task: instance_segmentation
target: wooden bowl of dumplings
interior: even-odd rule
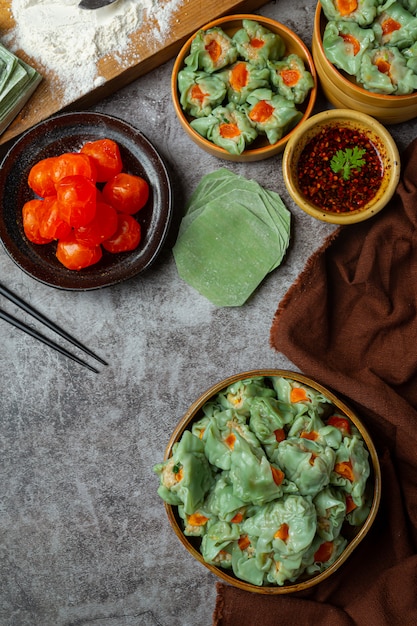
[[[285,370],[265,369],[239,373],[213,385],[193,403],[176,427],[168,443],[163,461],[153,468],[160,478],[158,493],[164,502],[170,524],[181,543],[197,561],[222,580],[245,591],[270,595],[294,593],[314,586],[335,573],[358,547],[372,526],[378,510],[381,496],[381,473],[376,449],[361,419],[342,401],[326,388],[302,374]],[[350,478],[341,467],[348,466],[352,458]]]
[[[262,160],[282,152],[292,131],[310,116],[316,101],[317,89],[317,76],[311,54],[300,38],[287,27],[273,20],[259,15],[240,14],[220,18],[207,24],[197,31],[183,46],[174,64],[171,83],[173,104],[180,123],[191,139],[206,152],[221,159],[238,162],[249,162]]]
[[[395,124],[405,122],[417,117],[417,45],[408,33],[415,28],[417,17],[396,3],[379,12],[376,7],[368,8],[368,13],[357,10],[350,16],[341,16],[335,7],[337,2],[329,0],[317,3],[314,25],[312,48],[313,57],[322,90],[328,101],[336,107],[355,110],[370,115],[385,124]],[[395,26],[391,34],[384,25],[384,21]],[[414,22],[414,28],[406,30],[407,24]],[[405,29],[405,35],[399,35]],[[395,74],[400,76],[397,81]]]

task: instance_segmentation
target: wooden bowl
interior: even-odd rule
[[[417,116],[417,91],[407,95],[387,95],[370,92],[359,85],[354,78],[336,68],[326,57],[323,46],[323,35],[327,21],[319,1],[316,8],[312,44],[312,53],[319,80],[323,93],[330,103],[337,107],[355,110],[372,116],[384,124],[396,124],[411,120]]]
[[[249,583],[237,578],[231,571],[214,566],[205,562],[199,550],[200,539],[184,535],[182,528],[182,521],[177,512],[177,507],[165,504],[165,508],[171,525],[175,533],[188,552],[200,563],[221,579],[234,586],[244,590],[262,594],[272,595],[294,593],[311,587],[325,580],[337,571],[359,545],[370,529],[375,519],[379,506],[381,495],[381,473],[377,453],[371,438],[359,417],[343,402],[330,391],[315,381],[301,374],[285,370],[268,369],[249,371],[232,376],[214,385],[205,392],[192,404],[175,429],[170,439],[165,452],[165,460],[170,458],[174,444],[180,440],[185,430],[190,430],[193,423],[199,420],[202,416],[202,408],[204,404],[214,398],[218,393],[237,381],[255,377],[281,377],[301,383],[324,395],[333,405],[338,412],[347,417],[350,422],[357,427],[364,441],[365,446],[369,453],[370,475],[368,482],[371,500],[371,505],[369,513],[363,524],[357,527],[349,526],[350,532],[345,534],[348,542],[344,550],[333,564],[321,573],[308,577],[301,578],[293,583],[286,583],[282,586],[275,585],[259,586]]]
[[[174,63],[171,81],[171,89],[173,104],[180,123],[185,131],[194,142],[205,151],[221,159],[237,162],[252,162],[265,159],[282,152],[294,129],[288,133],[272,146],[265,137],[259,137],[252,143],[250,148],[245,150],[239,155],[233,155],[223,148],[216,145],[203,137],[190,126],[191,117],[184,112],[181,106],[177,83],[179,71],[184,68],[184,60],[189,54],[191,43],[197,32],[184,44]],[[311,115],[317,97],[317,76],[312,57],[307,47],[297,35],[287,27],[271,19],[259,15],[240,14],[217,19],[207,24],[198,31],[216,27],[221,27],[230,37],[242,27],[242,20],[252,20],[282,37],[286,47],[285,55],[296,54],[303,59],[305,67],[312,74],[314,85],[305,101],[296,107],[304,114],[295,129]]]
[[[284,180],[288,191],[295,203],[308,214],[322,221],[335,224],[347,225],[363,221],[375,215],[385,207],[395,192],[400,176],[400,158],[398,149],[393,138],[384,126],[372,117],[360,112],[344,109],[332,109],[314,115],[295,131],[289,140],[285,149],[282,161],[282,168]],[[334,126],[356,129],[371,140],[378,153],[383,167],[382,182],[377,192],[363,208],[339,213],[324,210],[314,204],[300,191],[297,172],[300,155],[307,144],[311,140],[324,128],[330,128]]]

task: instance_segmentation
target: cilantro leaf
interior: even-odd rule
[[[353,149],[349,148],[342,150],[338,150],[331,160],[331,168],[334,173],[342,173],[344,180],[349,180],[352,170],[358,170],[365,164],[365,160],[361,157],[366,153],[366,149],[355,146]]]

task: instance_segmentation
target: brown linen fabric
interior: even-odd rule
[[[369,221],[336,230],[320,250],[311,257],[301,275],[278,306],[271,328],[270,339],[272,348],[285,355],[304,373],[336,392],[361,416],[374,440],[381,463],[382,481],[381,506],[372,529],[352,555],[333,576],[311,589],[291,595],[267,596],[242,591],[221,583],[217,583],[217,600],[213,618],[213,626],[288,626],[318,624],[322,626],[412,626],[417,624],[417,206],[417,139],[411,143],[402,156],[402,176],[395,195],[386,209]]]

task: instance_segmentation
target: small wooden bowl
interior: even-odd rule
[[[323,35],[327,21],[319,1],[316,8],[312,44],[312,54],[322,90],[328,101],[336,107],[355,110],[369,115],[386,124],[395,124],[405,122],[417,117],[417,92],[400,96],[380,94],[371,92],[358,85],[354,78],[337,69],[326,57],[323,46]]]
[[[308,214],[322,221],[335,224],[346,225],[363,221],[372,217],[384,208],[395,192],[400,176],[400,156],[394,140],[385,127],[373,118],[360,112],[344,109],[332,109],[314,115],[295,131],[289,140],[285,149],[282,161],[282,168],[284,180],[288,191],[295,203]],[[318,134],[324,127],[334,125],[356,129],[369,138],[377,150],[383,165],[383,177],[381,185],[378,191],[371,201],[361,209],[344,213],[337,213],[324,210],[311,203],[301,192],[298,185],[297,170],[299,158],[306,144]]]
[[[258,137],[251,146],[240,155],[233,155],[223,148],[216,145],[203,137],[192,128],[189,123],[192,119],[183,110],[180,103],[180,97],[177,84],[179,71],[184,68],[184,60],[189,54],[191,43],[197,33],[195,33],[184,45],[180,51],[174,64],[171,80],[171,90],[174,107],[178,118],[184,130],[197,145],[210,154],[225,160],[237,162],[251,162],[263,160],[282,152],[294,129],[274,144],[270,145],[266,138]],[[242,25],[242,20],[246,19],[255,21],[272,32],[280,35],[284,42],[286,47],[285,55],[296,54],[303,59],[306,69],[312,74],[314,85],[305,101],[297,107],[304,115],[295,128],[299,127],[311,114],[315,104],[317,93],[317,76],[312,57],[307,47],[297,35],[287,27],[271,19],[259,15],[243,14],[238,14],[217,19],[207,24],[197,31],[204,30],[215,27],[220,27],[231,37]]]
[[[232,376],[214,385],[201,395],[191,406],[176,427],[170,439],[166,449],[164,459],[167,460],[172,454],[172,448],[175,443],[180,440],[184,431],[190,429],[193,422],[198,421],[202,416],[202,406],[221,391],[237,381],[260,376],[277,376],[287,378],[301,383],[326,396],[340,412],[346,416],[359,430],[369,454],[371,473],[369,480],[372,490],[372,502],[369,514],[362,526],[351,527],[352,533],[344,550],[335,562],[328,568],[319,574],[300,579],[293,583],[287,583],[282,586],[272,585],[259,587],[237,578],[231,571],[214,566],[205,562],[199,550],[200,539],[184,535],[182,528],[182,521],[177,512],[177,507],[165,504],[165,508],[171,525],[176,535],[187,550],[196,560],[207,568],[218,577],[235,587],[260,594],[275,595],[293,593],[312,587],[326,579],[336,572],[358,546],[370,529],[375,519],[379,506],[381,495],[381,473],[377,453],[371,438],[359,417],[343,402],[330,391],[318,383],[301,374],[285,370],[267,369],[249,371]]]

